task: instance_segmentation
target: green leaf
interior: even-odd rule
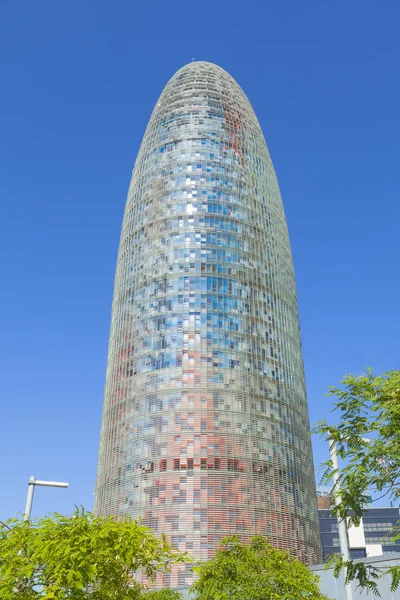
[[[193,600],[269,600],[273,598],[279,598],[285,600],[297,600],[308,599],[321,600],[326,598],[319,590],[317,579],[308,568],[287,552],[273,548],[267,539],[262,536],[257,536],[251,539],[248,545],[243,544],[238,537],[232,536],[223,540],[216,552],[215,557],[206,563],[196,566],[195,570],[198,574],[198,578],[192,587]]]
[[[173,550],[165,539],[159,540],[152,531],[130,519],[117,520],[112,517],[98,517],[79,508],[71,517],[57,514],[44,517],[37,521],[24,522],[14,518],[0,528],[0,599],[5,600],[14,600],[17,592],[20,600],[29,600],[39,598],[51,598],[76,600],[112,598],[138,600],[144,590],[132,580],[132,574],[139,569],[144,569],[150,579],[158,573],[164,572],[172,563],[187,560],[187,556]],[[164,594],[164,596],[154,596],[154,600],[176,600],[180,596]]]

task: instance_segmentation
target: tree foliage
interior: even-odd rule
[[[341,388],[330,388],[329,395],[336,397],[333,410],[336,414],[336,424],[329,424],[325,421],[319,422],[314,431],[336,442],[338,456],[344,461],[340,471],[339,486],[333,488],[332,493],[336,496],[338,503],[331,512],[341,519],[348,518],[349,525],[358,525],[363,512],[368,506],[372,497],[375,502],[384,498],[391,504],[400,501],[400,371],[391,371],[376,377],[369,369],[365,374],[358,376],[348,375],[343,379]],[[400,567],[379,570],[359,562],[350,561],[346,563],[338,556],[335,560],[336,574],[343,567],[347,567],[347,580],[357,579],[360,585],[378,593],[376,580],[386,572],[390,572],[392,576],[392,590],[396,589],[400,582]],[[331,461],[326,461],[322,482],[328,485],[332,480],[333,475]],[[393,532],[395,538],[400,536],[399,532]]]
[[[320,591],[317,583],[317,579],[306,566],[285,551],[274,549],[265,537],[259,536],[252,538],[249,544],[245,545],[234,535],[223,540],[213,559],[196,568],[199,577],[192,587],[192,592],[195,600],[270,600],[279,598],[281,600],[321,600],[326,598]]]
[[[165,589],[149,591],[142,595],[143,600],[182,600],[182,595],[178,591],[166,588]]]
[[[158,573],[169,569],[171,564],[185,560],[185,556],[172,550],[165,538],[160,540],[148,529],[129,519],[117,520],[112,517],[101,517],[78,510],[71,518],[57,514],[45,517],[36,522],[13,519],[0,527],[0,599],[13,600],[17,597],[21,600],[46,599],[92,600],[117,599],[177,600],[178,596],[168,590],[157,592],[147,592],[135,581],[133,574],[140,570],[151,580]]]

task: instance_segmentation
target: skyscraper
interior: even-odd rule
[[[180,69],[168,83],[155,106],[134,167],[123,221],[116,273],[95,502],[96,513],[134,516],[158,532],[165,532],[176,546],[199,559],[209,558],[219,540],[233,532],[245,540],[257,533],[265,534],[276,547],[287,548],[308,564],[321,559],[315,486],[294,274],[286,222],[274,169],[257,118],[245,94],[231,76],[215,64],[194,61]]]

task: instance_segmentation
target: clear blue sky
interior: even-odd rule
[[[346,372],[360,372],[368,365],[380,371],[399,367],[399,209],[400,5],[396,0],[274,1],[205,0],[201,2],[120,0],[114,1],[0,0],[0,169],[2,285],[1,316],[0,520],[23,510],[28,476],[69,481],[69,490],[37,490],[34,508],[36,516],[52,511],[70,512],[75,504],[92,509],[115,262],[122,217],[132,167],[152,108],[170,76],[193,58],[217,63],[230,72],[246,92],[260,120],[276,168],[287,215],[296,270],[311,421],[328,416],[331,401],[322,394]],[[315,440],[316,463],[326,458],[324,443]]]

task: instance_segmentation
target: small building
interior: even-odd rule
[[[397,528],[399,520],[399,508],[384,507],[380,508],[370,508],[364,511],[359,526],[348,526],[349,553],[351,558],[364,558],[398,553],[400,559],[400,539],[393,539],[398,532]],[[329,496],[321,495],[318,500],[321,541],[324,563],[328,560],[331,555],[340,553],[340,547],[337,518],[332,516],[329,506]]]

